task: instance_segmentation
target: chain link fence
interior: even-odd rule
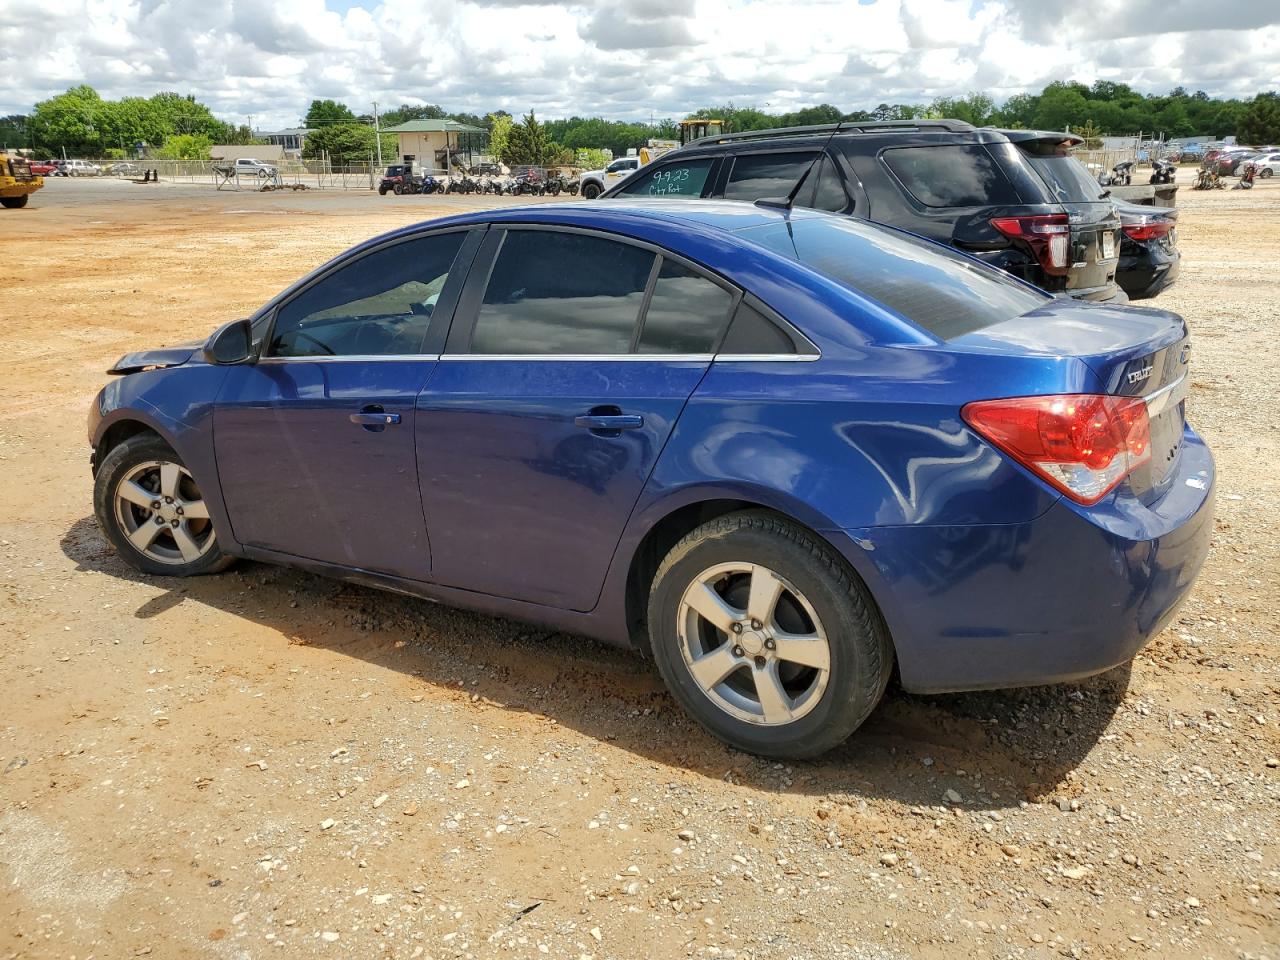
[[[203,160],[175,160],[148,158],[131,161],[95,160],[85,161],[99,169],[97,176],[130,179],[142,178],[149,171],[163,181],[187,183],[206,183],[224,190],[258,190],[269,184],[287,187],[296,185],[310,189],[347,190],[376,190],[384,168],[368,162],[340,165],[325,159],[301,160],[285,160],[268,164],[277,168],[277,179],[245,173],[227,179],[216,174],[215,167],[228,167],[232,162]],[[415,165],[414,174],[441,177],[446,173],[443,169],[422,168]]]

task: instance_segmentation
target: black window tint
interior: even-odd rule
[[[1051,298],[1012,279],[1003,273],[937,244],[853,218],[818,217],[743,229],[739,234],[787,258],[794,259],[880,303],[942,339],[956,337],[1034,310]]]
[[[800,192],[808,198],[802,202],[803,206],[834,212],[844,212],[848,207],[848,198],[834,163],[830,156],[824,156],[813,175],[812,191],[806,188]]]
[[[741,155],[735,158],[724,194],[724,198],[752,201],[762,198],[786,197],[816,157],[814,152],[801,153],[777,153]]]
[[[941,145],[890,149],[883,152],[882,159],[912,197],[922,204],[932,207],[955,207],[1018,204],[1020,199],[1013,185],[985,148],[979,145]]]
[[[795,354],[796,350],[791,337],[744,299],[736,310],[728,332],[720,350],[720,354],[761,355]]]
[[[507,233],[488,283],[472,339],[471,353],[485,354],[628,354],[656,255],[636,247],[593,236],[553,231],[513,230]]]
[[[630,196],[684,196],[699,197],[703,194],[715,158],[699,158],[676,164],[670,164],[643,171],[628,178],[617,192]]]
[[[268,356],[403,355],[419,353],[436,303],[442,291],[455,256],[466,235],[463,231],[414,239],[384,247],[343,266],[283,305],[277,313]]]
[[[732,296],[727,290],[677,263],[668,260],[663,262],[645,317],[638,346],[639,353],[664,353],[695,354],[712,352],[725,328]]]
[[[1042,156],[1033,154],[1028,156],[1029,162],[1049,188],[1054,200],[1064,202],[1097,201],[1105,198],[1103,189],[1098,182],[1074,156]]]

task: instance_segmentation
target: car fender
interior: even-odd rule
[[[226,368],[199,363],[179,367],[156,369],[124,376],[108,382],[96,397],[90,411],[89,435],[96,461],[98,448],[111,427],[125,421],[137,422],[156,433],[169,445],[197,479],[224,552],[235,552],[238,548],[221,494],[213,443],[213,421],[214,401],[226,376]],[[194,396],[208,398],[197,403],[189,399]]]

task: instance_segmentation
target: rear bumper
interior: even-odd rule
[[[1118,496],[1104,506],[1083,508],[1062,499],[1034,521],[1016,524],[951,527],[893,527],[847,531],[846,552],[876,595],[895,643],[904,688],[918,692],[939,692],[1032,685],[1077,680],[1128,662],[1171,618],[1193,584],[1207,554],[1213,526],[1214,464],[1207,446],[1189,429],[1174,485],[1157,503],[1145,507],[1133,497]]]
[[[1180,255],[1177,250],[1168,251],[1155,244],[1146,244],[1140,252],[1132,255],[1122,255],[1117,271],[1116,280],[1132,300],[1148,299],[1156,296],[1173,284],[1180,271]]]

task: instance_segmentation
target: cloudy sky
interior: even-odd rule
[[[999,99],[1061,79],[1115,79],[1147,92],[1165,92],[1178,85],[1236,97],[1280,87],[1280,0],[793,0],[397,0],[30,0],[0,0],[0,114],[29,111],[34,102],[84,81],[111,98],[170,90],[193,93],[224,119],[267,128],[293,124],[312,98],[336,98],[364,111],[375,98],[382,105],[431,102],[455,111],[482,112],[501,107],[518,114],[533,106],[545,118],[582,114],[634,119],[677,117],[697,107],[728,102],[780,111],[827,101],[849,110],[983,90]]]

